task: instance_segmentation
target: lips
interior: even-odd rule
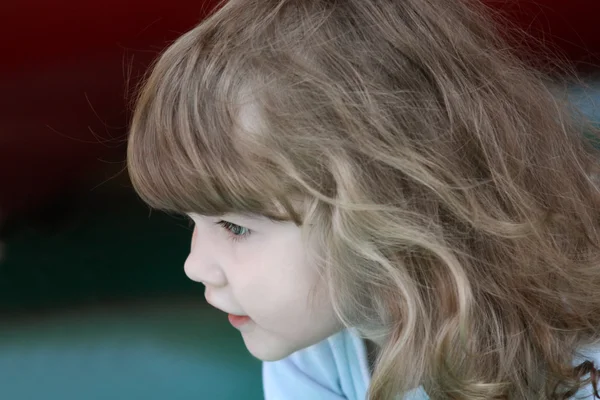
[[[228,316],[229,321],[231,325],[238,329],[245,325],[251,321],[250,317],[238,315],[230,314]]]
[[[207,298],[206,297],[206,301],[213,307],[228,314],[228,318],[230,323],[236,328],[240,328],[245,325],[251,321],[251,318],[245,315],[235,314],[230,313],[215,305]]]

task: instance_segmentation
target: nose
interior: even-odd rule
[[[213,244],[209,235],[200,234],[197,226],[195,226],[192,235],[190,252],[184,264],[184,270],[189,279],[202,283],[206,286],[214,287],[216,288],[225,286],[227,283],[226,277],[218,262],[217,254],[218,250]]]

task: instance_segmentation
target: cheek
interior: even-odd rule
[[[288,319],[303,320],[313,314],[312,307],[319,309],[327,303],[326,292],[317,287],[319,280],[316,274],[303,265],[286,262],[284,257],[277,262],[270,263],[266,260],[252,271],[252,265],[248,264],[240,266],[247,271],[240,272],[239,293],[248,307],[247,312],[256,312],[268,323],[274,320],[279,323]]]
[[[317,271],[309,265],[306,255],[306,250],[302,244],[299,237],[294,236],[286,240],[278,236],[273,235],[273,240],[259,240],[263,237],[251,238],[249,243],[239,242],[230,253],[227,269],[230,283],[235,296],[245,311],[267,321],[274,319],[280,321],[288,318],[298,318],[300,314],[308,313],[312,305],[321,305],[327,302],[326,290],[324,297],[322,288],[316,288],[320,281]]]

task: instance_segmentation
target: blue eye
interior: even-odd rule
[[[247,237],[251,234],[251,230],[242,226],[226,221],[222,220],[216,223],[221,226],[226,230],[233,240],[239,240],[243,239]]]

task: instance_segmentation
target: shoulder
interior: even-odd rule
[[[361,339],[351,331],[345,329],[323,341],[293,354],[286,358],[278,361],[263,363],[263,383],[266,400],[319,398],[325,400],[352,400],[365,398],[369,380],[365,349]]]

